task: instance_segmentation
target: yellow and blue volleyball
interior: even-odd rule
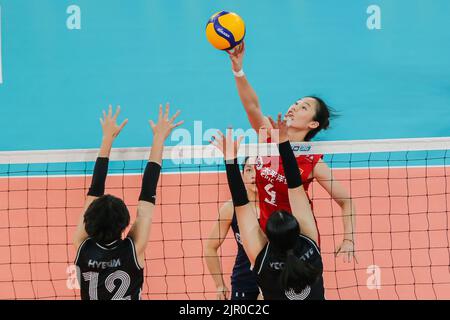
[[[241,43],[244,39],[246,30],[244,21],[240,16],[232,12],[222,11],[213,15],[209,20],[206,26],[206,36],[208,40],[216,49],[223,50],[230,50]]]

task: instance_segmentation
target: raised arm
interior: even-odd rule
[[[232,130],[228,128],[226,139],[219,130],[219,139],[215,135],[211,143],[221,150],[224,155],[228,183],[236,212],[240,233],[244,249],[252,265],[253,265],[258,255],[267,243],[267,239],[261,229],[256,215],[249,202],[246,189],[241,174],[237,160],[237,154],[242,136],[237,141],[233,141],[232,134]]]
[[[233,52],[229,53],[232,64],[232,68],[235,75],[236,84],[240,98],[248,117],[250,123],[253,129],[258,132],[261,127],[270,128],[270,124],[267,118],[263,114],[260,106],[258,97],[256,93],[248,81],[243,71],[243,60],[245,52],[245,43],[243,42],[242,44],[235,48]]]
[[[142,268],[145,262],[144,259],[144,253],[148,243],[156,198],[156,188],[158,183],[162,162],[162,157],[164,142],[172,130],[182,124],[183,121],[173,124],[180,112],[179,111],[169,119],[169,106],[167,103],[164,115],[163,114],[162,105],[160,105],[158,122],[156,124],[151,120],[149,121],[153,131],[153,144],[151,149],[150,156],[143,175],[141,191],[138,204],[136,219],[129,232],[128,236],[133,240],[135,247],[139,264]]]
[[[225,239],[230,228],[233,217],[233,212],[234,210],[233,203],[229,201],[222,205],[219,211],[219,219],[215,222],[206,242],[204,250],[204,256],[207,266],[216,286],[217,292],[217,300],[226,300],[229,296],[229,291],[225,284],[220,258],[217,252]]]
[[[279,139],[279,150],[282,161],[288,188],[289,201],[293,214],[299,222],[301,233],[318,243],[318,233],[316,224],[308,198],[302,184],[301,174],[287,135],[287,129],[286,120],[281,120],[281,114],[279,114],[277,124],[270,118],[273,128],[278,129]]]
[[[112,107],[110,104],[108,114],[103,110],[103,118],[100,119],[103,133],[101,145],[100,149],[94,168],[92,180],[83,209],[83,213],[80,217],[79,221],[74,234],[73,241],[74,245],[77,251],[81,244],[88,236],[85,230],[84,217],[84,213],[93,201],[104,195],[106,178],[107,174],[110,154],[113,142],[119,134],[128,121],[126,118],[119,127],[116,123],[120,110],[120,106],[117,107],[114,116],[112,114]]]

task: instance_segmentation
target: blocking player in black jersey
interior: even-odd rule
[[[204,257],[217,289],[217,300],[226,300],[229,298],[232,300],[257,300],[259,293],[259,289],[256,281],[256,277],[251,270],[251,265],[243,247],[234,207],[231,200],[223,204],[219,211],[219,218],[214,224],[211,230],[204,249]],[[230,226],[233,232],[237,247],[236,257],[231,276],[231,298],[229,295],[229,291],[224,281],[220,258],[217,252],[228,234]],[[255,170],[251,160],[248,156],[244,162],[242,172],[243,180],[246,186],[246,191],[254,212],[255,216],[259,217],[259,203],[256,201],[257,197],[257,189],[255,183]]]
[[[269,218],[266,229],[266,236],[262,231],[256,218],[251,209],[237,162],[237,152],[241,138],[234,142],[229,129],[225,138],[219,131],[219,137],[214,137],[212,143],[223,152],[226,163],[226,167],[228,182],[235,208],[244,248],[251,263],[264,299],[271,300],[324,300],[323,267],[320,251],[317,245],[318,235],[316,225],[308,199],[302,185],[301,176],[287,134],[286,120],[281,121],[281,114],[279,114],[277,124],[270,118],[271,123],[274,129],[279,131],[279,150],[286,178],[292,215],[287,212],[279,210],[274,212]]]
[[[160,173],[164,141],[168,136],[172,129],[182,124],[182,122],[174,123],[179,111],[169,119],[169,104],[166,108],[164,115],[160,105],[158,123],[150,122],[153,132],[153,143],[149,159],[144,172],[137,210],[137,217],[127,236],[122,240],[122,234],[129,224],[130,220],[129,212],[123,200],[111,195],[104,195],[110,152],[114,140],[126,124],[127,119],[119,126],[116,121],[120,111],[120,106],[113,115],[111,105],[108,112],[104,112],[101,121],[103,136],[101,147],[95,165],[91,184],[84,207],[84,213],[81,217],[73,238],[77,254],[75,261],[80,285],[82,300],[139,300],[143,282],[144,254],[149,237],[156,197],[156,189]]]

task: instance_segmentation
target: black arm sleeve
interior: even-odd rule
[[[140,201],[145,201],[150,202],[154,204],[156,203],[156,190],[160,174],[161,167],[158,163],[154,162],[148,162],[145,169],[143,177],[142,182],[141,192],[139,198]]]
[[[104,157],[98,157],[95,164],[91,185],[88,192],[88,196],[92,196],[97,197],[103,196],[105,191],[105,185],[108,169],[109,159]]]
[[[233,159],[231,163],[226,162],[226,170],[228,183],[232,197],[233,203],[235,207],[243,206],[249,203],[249,202],[245,185],[242,179],[238,163],[237,164],[237,159]]]
[[[296,160],[289,141],[287,141],[279,144],[279,150],[282,161],[286,179],[287,181],[288,188],[296,188],[302,185],[302,181],[300,171]]]

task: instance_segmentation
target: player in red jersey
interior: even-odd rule
[[[355,208],[348,192],[340,183],[333,178],[332,171],[322,159],[322,155],[302,155],[296,157],[304,183],[305,192],[313,179],[316,179],[319,183],[341,207],[342,211],[344,230],[344,235],[342,241],[336,249],[336,255],[343,255],[344,261],[350,262],[354,256],[355,240]],[[279,157],[259,157],[256,166],[256,181],[260,203],[260,221],[263,231],[271,212],[282,209],[291,212],[288,197],[288,190],[282,166]],[[314,96],[308,96],[300,99],[290,106],[285,116],[288,124],[288,137],[292,143],[309,141],[319,132],[329,127],[330,109],[322,99]],[[251,125],[258,132],[268,132],[260,129],[271,129],[273,121],[262,113],[258,97],[248,81],[243,70],[243,61],[245,50],[245,44],[243,43],[228,53],[232,63],[232,67],[239,95]],[[261,139],[260,134],[260,142],[271,142],[270,136]]]
[[[273,210],[283,210],[291,212],[286,186],[287,186],[281,159],[280,157],[257,157],[255,168],[256,170],[256,183],[258,190],[263,196],[259,198],[261,213],[260,225],[264,231],[269,217]],[[309,186],[313,179],[312,174],[317,163],[322,160],[322,155],[301,155],[296,157],[297,163],[302,177],[304,189],[308,190]]]

